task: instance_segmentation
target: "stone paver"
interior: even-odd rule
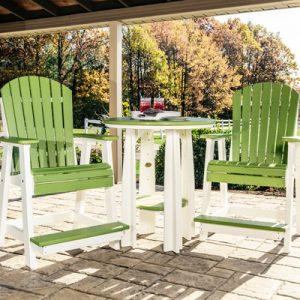
[[[93,247],[45,256],[38,259],[38,268],[34,271],[29,271],[24,265],[23,246],[20,242],[8,237],[5,246],[0,251],[0,300],[37,299],[67,300],[80,299],[95,300],[109,299],[124,300],[128,299],[141,300],[166,300],[170,299],[181,300],[300,300],[300,237],[295,236],[289,256],[283,253],[281,244],[275,241],[233,236],[222,234],[212,234],[207,241],[201,242],[196,238],[185,242],[184,247],[180,254],[169,252],[164,254],[162,245],[163,237],[163,215],[158,215],[155,233],[138,237],[136,249],[124,248],[117,251],[106,247]],[[41,214],[61,211],[72,207],[75,203],[75,193],[33,199],[34,214]],[[241,205],[272,208],[283,203],[283,198],[266,195],[242,192],[233,194],[232,201]],[[105,221],[103,191],[92,190],[88,192],[87,211]],[[21,204],[17,190],[11,190],[9,206],[9,218],[20,217]],[[48,233],[71,227],[71,223],[65,223],[36,227],[36,233]],[[218,194],[213,191],[216,207],[219,202]],[[196,199],[201,199],[201,191],[196,191]],[[118,185],[117,196],[120,205],[120,189]],[[200,205],[196,202],[197,214]]]
[[[242,273],[235,273],[226,283],[219,288],[221,290],[227,292],[233,292],[237,294],[251,297],[261,299],[271,299],[271,297],[275,295],[281,284],[280,280],[277,280],[261,277],[251,275]]]

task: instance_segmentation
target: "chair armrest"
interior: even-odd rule
[[[35,144],[39,143],[39,140],[37,139],[20,138],[16,137],[0,137],[0,142],[4,143],[8,143],[18,145],[28,145]]]
[[[300,136],[291,136],[289,137],[282,137],[282,140],[289,143],[296,143],[300,142]]]
[[[118,140],[118,136],[110,135],[99,135],[95,134],[81,133],[75,133],[73,134],[74,138],[76,138],[89,139],[101,141],[111,141]]]
[[[202,134],[200,137],[200,138],[205,139],[214,139],[227,138],[231,138],[232,136],[232,134],[230,133],[212,133],[210,134]]]

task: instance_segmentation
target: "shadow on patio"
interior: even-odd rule
[[[104,298],[121,299],[258,299],[300,299],[300,238],[295,236],[291,253],[287,256],[282,254],[282,246],[276,242],[217,234],[211,235],[207,242],[201,242],[196,238],[186,242],[180,256],[173,253],[162,253],[162,215],[159,215],[155,234],[139,236],[136,249],[124,248],[119,252],[108,248],[90,248],[83,252],[81,250],[47,256],[39,260],[39,267],[36,271],[30,272],[24,268],[23,245],[13,239],[7,239],[6,246],[0,251],[0,299],[79,299],[100,299]],[[51,196],[42,198],[35,198],[33,202],[39,202],[37,214],[59,210],[73,204],[72,198],[73,194],[60,195],[60,200],[54,203]],[[282,198],[265,195],[257,195],[249,193],[238,193],[233,195],[233,201],[241,200],[246,205],[261,205],[261,198],[265,199],[263,205],[276,205],[282,202]],[[87,210],[94,215],[97,210],[97,216],[104,217],[104,210],[101,192],[90,191]],[[17,197],[17,190],[11,196],[9,217],[14,218],[19,215],[20,203]],[[57,224],[53,227],[38,227],[38,233],[68,229],[69,223]],[[197,198],[201,197],[201,191],[197,191]]]

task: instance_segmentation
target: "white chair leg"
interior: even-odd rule
[[[83,191],[79,191],[76,193],[76,197],[75,212],[79,214],[80,214],[84,213],[85,209],[86,192],[84,189]],[[90,142],[86,142],[83,146],[82,144],[80,160],[80,165],[85,164],[89,164],[90,160],[91,150],[91,146]],[[80,225],[76,219],[76,217],[73,221],[73,228],[78,228]]]
[[[299,236],[300,232],[300,159],[299,157],[295,157],[296,161],[295,166],[295,175],[296,193],[296,232]],[[296,148],[296,153],[299,153],[300,148],[299,145],[296,145],[297,149]]]
[[[30,158],[30,145],[25,145],[20,148],[20,168],[21,174],[22,206],[22,210],[23,218],[22,216],[23,228],[25,255],[25,259],[26,265],[30,267],[30,269],[35,269],[37,265],[35,254],[33,250],[32,245],[29,239],[34,236],[33,225],[32,197],[33,193],[33,181],[31,173]]]
[[[8,196],[10,180],[10,176],[12,159],[12,146],[8,145],[4,145],[3,150],[3,157],[1,174],[0,193],[0,247],[4,246],[7,220],[8,200]]]
[[[139,210],[139,226],[138,233],[141,234],[147,234],[154,233],[155,231],[155,212],[151,211],[143,210]]]
[[[294,181],[294,163],[295,145],[290,145],[289,143],[288,152],[288,161],[286,175],[285,181],[286,183],[286,214],[285,221],[287,225],[287,227],[284,238],[284,246],[283,250],[285,253],[289,253],[290,251],[292,235],[292,209],[293,203]]]
[[[213,159],[214,151],[214,147],[215,143],[214,140],[208,139],[207,140],[206,145],[205,166],[204,171],[203,192],[203,197],[202,202],[201,213],[204,214],[208,213],[209,209],[210,202],[211,196],[211,191],[212,183],[207,181],[207,173],[208,165],[209,161]],[[206,240],[208,236],[208,232],[201,229],[200,230],[200,234],[199,238],[201,242]]]
[[[226,183],[220,183],[220,188],[222,203],[222,211],[224,215],[227,213],[229,207],[228,196],[228,184]],[[219,140],[218,141],[218,150],[219,160],[226,160],[226,152],[225,139],[221,139]]]
[[[116,200],[115,186],[111,186],[113,187],[107,188],[105,190],[105,205],[107,214],[107,218],[108,222],[113,222],[117,221],[116,201],[115,198]],[[120,241],[113,241],[109,243],[109,245],[110,247],[116,250],[119,250],[120,248]]]

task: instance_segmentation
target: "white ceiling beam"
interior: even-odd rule
[[[164,3],[132,7],[127,7],[102,11],[80,13],[66,16],[61,16],[44,18],[33,20],[21,21],[1,24],[0,29],[0,37],[34,33],[51,32],[83,28],[88,28],[100,26],[108,26],[109,22],[116,21],[126,24],[131,24],[151,22],[161,19],[167,20],[172,19],[188,18],[195,16],[208,16],[233,13],[240,11],[253,11],[265,9],[271,9],[293,7],[300,6],[300,0],[283,0],[279,1],[273,0],[265,0],[261,1],[257,0],[208,0],[204,1],[196,0],[181,0],[183,1],[166,2]]]

